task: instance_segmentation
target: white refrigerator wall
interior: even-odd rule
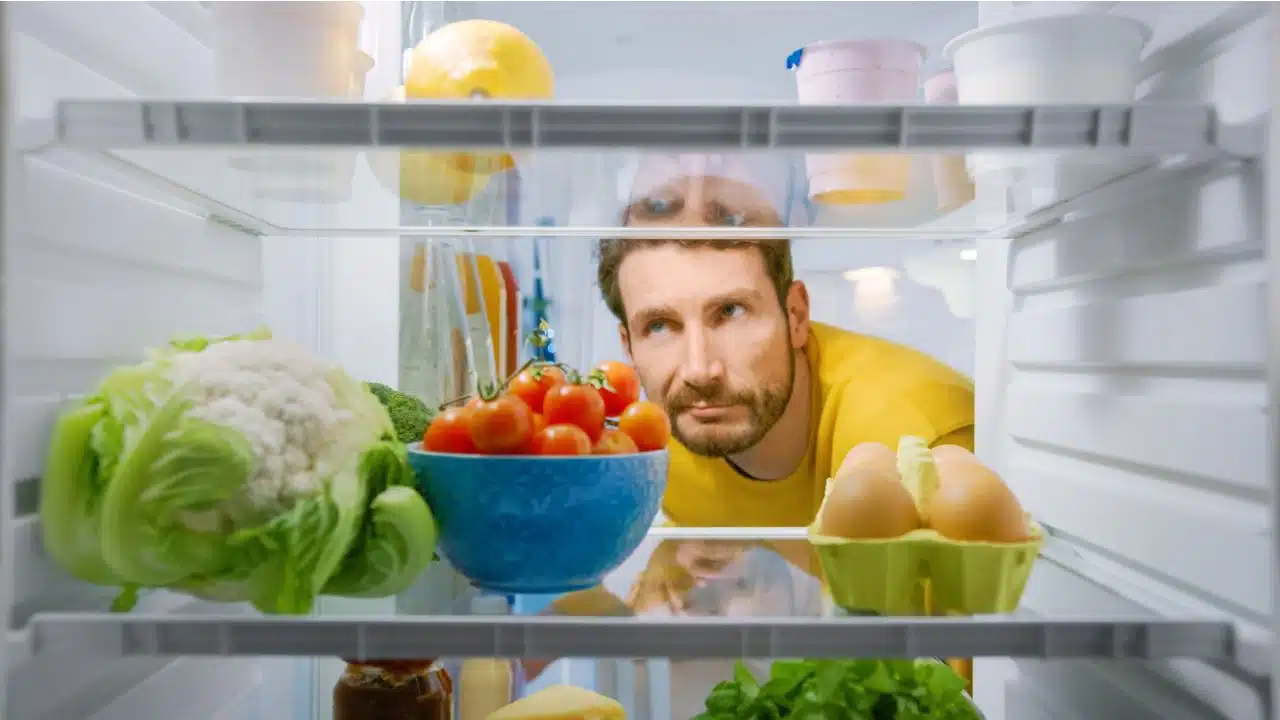
[[[1040,564],[1023,603],[1028,609],[1082,617],[1131,612],[1143,605],[1168,612],[1228,612],[1247,628],[1240,651],[1258,673],[1271,669],[1268,645],[1272,619],[1271,433],[1266,412],[1266,210],[1262,167],[1247,165],[1197,173],[1157,185],[1113,209],[1090,214],[1011,242],[980,242],[977,328],[978,454],[1005,474],[1030,510],[1073,549],[1062,554],[1083,576],[1135,602],[1119,603],[1111,593],[1082,593],[1078,578],[1066,586],[1064,571]],[[978,696],[986,708],[1008,701],[996,718],[1050,717],[1071,720],[1116,717],[1149,720],[1222,717],[1255,719],[1272,716],[1252,691],[1267,681],[1235,676],[1197,662],[1108,663],[985,661],[976,668]],[[1275,104],[1266,91],[1273,4],[1115,3],[1112,12],[1143,18],[1155,31],[1140,94],[1151,100],[1213,103],[1227,123],[1255,120]],[[1015,13],[1024,3],[992,4],[994,10]],[[991,679],[1007,676],[1012,680],[1006,691]]]
[[[48,120],[57,98],[188,97],[211,93],[212,64],[206,12],[198,3],[3,3],[6,121],[12,124],[5,149],[4,250],[3,385],[0,490],[0,606],[9,607],[0,702],[3,717],[48,720],[172,717],[236,720],[255,717],[289,718],[308,687],[310,661],[246,659],[56,657],[23,661],[26,619],[40,610],[104,612],[114,592],[72,581],[43,555],[38,514],[38,484],[49,430],[58,407],[90,389],[111,365],[140,360],[144,348],[187,334],[228,334],[268,323],[278,335],[315,347],[320,333],[314,251],[261,240],[180,210],[136,180],[91,157],[62,154],[18,158],[14,148],[40,139],[30,121]],[[240,606],[211,606],[180,595],[153,593],[142,599],[140,612],[247,612]]]

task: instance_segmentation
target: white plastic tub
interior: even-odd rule
[[[213,47],[215,59],[215,85],[218,95],[240,97],[343,98],[350,92],[364,10],[360,3],[343,0],[286,2],[274,1],[234,2],[222,0],[210,4],[213,29]]]
[[[216,92],[221,96],[333,99],[362,98],[366,76],[373,65],[373,59],[359,50],[360,33],[365,11],[360,3],[343,0],[324,2],[306,0],[297,2],[261,1],[232,2],[221,0],[210,4],[213,28]],[[230,166],[253,175],[245,179],[253,196],[266,201],[339,204],[350,199],[358,153],[351,150],[280,150],[255,152],[229,158]]]
[[[954,67],[959,104],[1101,104],[1133,102],[1139,78],[1139,61],[1152,32],[1142,21],[1095,13],[1032,18],[980,28],[953,39],[943,50]],[[975,175],[1022,165],[1058,160],[1060,156],[1038,154],[1034,156],[970,156],[969,164]]]
[[[903,40],[858,40],[814,43],[802,49],[796,76],[799,104],[910,104],[918,101],[920,68],[925,52],[922,46]],[[911,162],[909,156],[888,154],[810,154],[806,159],[810,198],[819,203],[842,204],[870,204],[897,201],[905,196],[909,182]]]

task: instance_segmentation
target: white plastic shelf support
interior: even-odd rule
[[[748,619],[702,618],[644,619],[521,617],[276,618],[79,615],[36,616],[30,628],[30,650],[34,655],[311,656],[338,656],[355,660],[430,657],[619,657],[628,658],[929,657],[1113,658],[1118,659],[1192,658],[1214,660],[1231,658],[1235,650],[1234,630],[1230,622],[1213,620],[1053,619],[1011,617],[969,618],[908,618]]]
[[[1008,106],[869,105],[865,106],[736,105],[674,106],[651,105],[466,102],[371,103],[290,101],[220,101],[66,100],[57,105],[53,140],[59,145],[113,149],[164,146],[284,146],[405,147],[529,150],[548,149],[617,151],[623,149],[815,150],[845,148],[866,152],[1016,150],[1098,151],[1155,153],[1192,152],[1218,147],[1228,154],[1254,154],[1258,149],[1238,142],[1232,128],[1222,128],[1212,107],[1165,104]]]

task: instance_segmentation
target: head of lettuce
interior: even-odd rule
[[[66,410],[55,424],[42,484],[41,509],[45,548],[58,564],[82,581],[125,588],[118,606],[127,606],[140,588],[172,588],[218,601],[249,602],[263,613],[308,613],[319,594],[382,598],[405,590],[432,560],[437,530],[429,508],[415,490],[404,444],[398,443],[388,413],[364,383],[301,348],[257,331],[243,336],[175,341],[138,365],[115,368],[90,395]]]

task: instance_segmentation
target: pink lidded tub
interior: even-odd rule
[[[799,104],[811,105],[868,104],[909,104],[919,102],[920,72],[926,49],[913,42],[891,39],[818,42],[807,46],[788,57],[788,67],[795,67]],[[814,202],[837,204],[872,204],[901,200],[907,191],[911,165],[911,156],[902,154],[810,154],[805,158],[811,198]]]

